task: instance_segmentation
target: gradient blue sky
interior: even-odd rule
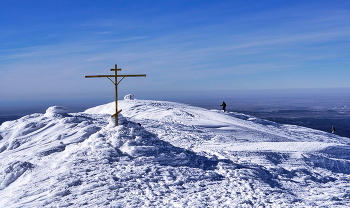
[[[122,70],[121,74],[147,74],[147,78],[125,78],[119,87],[121,96],[127,93],[140,94],[142,98],[168,92],[181,94],[187,91],[273,89],[350,87],[350,1],[166,1],[82,1],[48,0],[44,1],[10,0],[0,0],[0,100],[105,97],[113,96],[114,90],[111,82],[105,78],[93,79],[85,79],[84,75],[111,74],[110,70],[116,63]]]

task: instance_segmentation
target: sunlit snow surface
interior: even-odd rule
[[[283,125],[232,112],[213,111],[178,103],[131,99],[127,99],[117,103],[123,114],[119,118],[119,126],[115,127],[110,115],[115,113],[115,102],[86,110],[82,113],[70,113],[63,107],[50,107],[45,114],[32,114],[13,121],[4,122],[0,127],[0,207],[177,207],[260,207],[350,206],[350,139],[311,129],[290,125]]]

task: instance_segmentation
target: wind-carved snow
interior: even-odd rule
[[[124,96],[124,100],[134,100],[134,95],[130,94],[128,94]]]
[[[61,106],[51,106],[53,107],[49,107],[46,111],[45,116],[51,117],[54,116],[58,116],[63,115],[63,116],[67,115],[68,111],[65,107]]]
[[[237,113],[205,109],[172,102],[137,100],[130,94],[117,104],[123,110],[119,117],[119,126],[115,127],[114,120],[109,117],[116,112],[114,102],[86,110],[82,113],[69,113],[66,108],[58,106],[50,107],[45,114],[32,114],[13,121],[4,122],[0,127],[0,203],[5,207],[170,207],[260,207],[350,206],[350,162],[350,154],[349,139],[319,131],[297,126],[283,125]]]

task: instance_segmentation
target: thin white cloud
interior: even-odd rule
[[[139,37],[132,37],[128,38],[114,39],[104,40],[98,41],[95,43],[105,43],[120,42],[124,42],[137,40],[144,39],[148,38],[148,36],[143,36]]]

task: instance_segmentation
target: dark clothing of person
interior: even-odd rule
[[[331,130],[333,135],[335,133],[335,129],[332,125],[332,127]]]
[[[222,105],[219,106],[223,106],[222,107],[225,113],[226,111],[226,103],[224,102],[223,101]]]

